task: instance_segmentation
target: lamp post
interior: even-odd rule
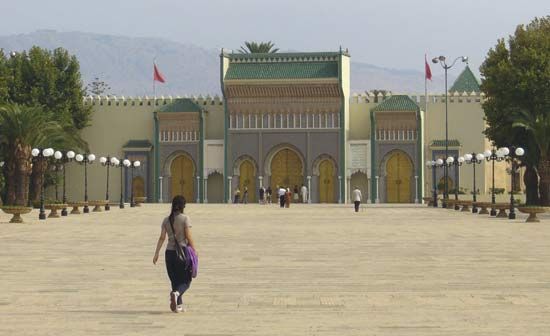
[[[118,161],[118,166],[122,169],[120,170],[121,174],[121,178],[120,193],[120,197],[119,208],[122,209],[126,206],[124,206],[123,189],[124,182],[123,173],[124,168],[128,168],[131,164],[129,160],[128,159],[124,159],[122,162]]]
[[[58,184],[59,175],[59,171],[62,171],[64,168],[63,162],[59,160],[62,160],[63,156],[62,152],[58,151],[55,151],[53,156],[55,160],[54,164],[52,166],[53,171],[55,171],[55,197],[56,201],[59,201]]]
[[[84,199],[85,205],[83,211],[85,213],[89,213],[88,201],[87,184],[87,166],[88,164],[92,164],[95,159],[96,158],[94,154],[90,154],[84,155],[80,154],[76,155],[76,161],[79,163],[84,165],[85,179],[85,188]]]
[[[42,150],[37,148],[33,148],[31,152],[32,156],[38,161],[44,161],[54,154],[54,150],[51,148],[47,148]],[[42,175],[42,183],[40,193],[40,207],[39,220],[45,220],[46,216],[44,206],[44,179]]]
[[[455,168],[455,188],[454,192],[455,196],[455,201],[457,201],[458,201],[459,181],[459,167],[464,163],[465,159],[465,158],[461,156],[457,158],[452,157],[448,157],[446,160],[448,165],[450,166],[454,166]],[[460,209],[460,207],[457,202],[456,202],[454,207],[455,211]]]
[[[465,63],[469,60],[464,56],[457,57],[449,66],[446,62],[446,57],[442,55],[432,59],[432,62],[436,64],[439,63],[444,70],[445,76],[445,157],[448,158],[448,87],[448,70],[452,68],[459,59]],[[444,166],[444,189],[443,202],[442,207],[444,208],[447,206],[446,201],[448,198],[448,173],[447,166]]]
[[[130,207],[135,207],[134,196],[133,179],[134,181],[134,169],[140,167],[140,161],[138,160],[134,160],[136,161],[131,161],[131,166],[130,164],[131,172],[131,198]]]
[[[433,207],[437,207],[438,206],[437,195],[436,172],[436,168],[442,167],[444,163],[442,159],[438,159],[436,160],[428,161],[426,162],[426,166],[430,169],[432,169],[433,191]]]
[[[524,149],[520,147],[513,147],[513,146],[509,148],[505,147],[501,148],[501,153],[511,164],[511,169],[510,173],[511,175],[510,202],[510,206],[509,219],[514,219],[516,218],[514,202],[514,194],[515,174],[517,167],[520,156],[521,158],[525,153]]]
[[[73,151],[68,151],[62,159],[63,181],[63,193],[62,200],[63,204],[67,204],[66,189],[66,169],[65,165],[73,160],[75,156],[75,152]],[[67,209],[68,208],[64,207],[61,212],[62,217],[63,216],[67,216],[68,214]]]
[[[105,210],[108,211],[110,210],[109,197],[109,170],[110,166],[116,166],[117,164],[118,159],[115,157],[106,156],[108,157],[100,157],[100,162],[103,166],[107,168],[106,181],[106,196],[105,200],[106,200]]]
[[[473,202],[472,213],[477,213],[478,209],[476,205],[477,200],[476,197],[477,192],[476,185],[476,174],[475,170],[476,164],[480,164],[484,161],[485,157],[484,154],[480,153],[473,153],[469,154],[469,153],[464,156],[464,157],[467,163],[473,165]]]
[[[491,201],[491,207],[490,216],[496,216],[497,214],[495,206],[496,202],[495,191],[495,161],[500,162],[505,159],[502,149],[494,150],[496,149],[491,149],[484,152],[485,159],[486,157],[487,162],[492,161],[492,178]]]

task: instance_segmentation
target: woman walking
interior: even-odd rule
[[[193,248],[196,252],[197,250],[191,235],[191,226],[189,217],[183,213],[186,204],[185,197],[178,195],[173,198],[171,211],[170,215],[163,220],[161,227],[161,232],[157,244],[153,260],[155,265],[159,256],[159,252],[168,234],[168,241],[165,253],[165,260],[167,272],[171,283],[172,290],[170,294],[170,308],[174,313],[183,312],[184,310],[182,297],[184,293],[190,286],[192,278],[191,270],[184,267],[176,254],[176,243],[183,247],[187,245]]]

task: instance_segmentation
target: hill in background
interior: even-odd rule
[[[156,95],[211,95],[220,94],[219,61],[220,50],[209,49],[191,44],[184,44],[158,38],[138,38],[77,32],[58,32],[50,30],[42,30],[33,33],[4,36],[0,36],[0,46],[5,52],[26,50],[35,45],[49,49],[63,47],[79,58],[84,84],[88,84],[96,77],[110,85],[111,89],[109,93],[120,96],[153,95],[152,64],[155,58],[159,68],[166,78],[166,84],[156,84]],[[375,89],[385,89],[397,93],[424,93],[423,59],[419,63],[419,71],[382,68],[353,60],[353,50],[351,50],[351,91],[359,93]],[[442,75],[434,77],[429,86],[429,92],[441,92],[445,89]],[[449,76],[449,87],[457,76]],[[431,73],[438,71],[434,68]]]

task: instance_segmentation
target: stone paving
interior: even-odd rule
[[[550,217],[544,214],[540,223],[526,223],[522,213],[513,221],[420,206],[370,206],[355,214],[349,205],[292,205],[290,209],[257,205],[188,205],[186,211],[191,217],[200,259],[199,275],[185,296],[187,313],[175,314],[169,311],[169,286],[162,255],[156,267],[151,262],[162,219],[170,206],[146,204],[142,207],[39,221],[37,211],[23,216],[27,224],[8,224],[9,216],[0,213],[0,335],[273,335],[550,335]]]

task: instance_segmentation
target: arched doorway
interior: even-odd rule
[[[334,203],[334,177],[335,169],[333,164],[329,159],[325,159],[319,163],[319,199],[320,203]]]
[[[352,193],[356,186],[358,187],[361,192],[363,201],[365,203],[368,198],[368,179],[366,174],[362,172],[357,172],[351,175],[350,184],[350,188],[349,193],[351,197]]]
[[[138,177],[134,177],[132,183],[133,193],[134,197],[145,197],[144,179],[140,176],[136,176]]]
[[[188,203],[195,202],[194,191],[195,178],[194,169],[194,165],[192,160],[188,156],[184,155],[180,155],[173,159],[171,166],[171,196],[172,198],[177,195],[183,195]]]
[[[207,193],[208,203],[224,203],[224,192],[223,175],[219,173],[215,172],[208,176],[207,189]]]
[[[277,152],[273,157],[271,161],[271,177],[270,184],[275,196],[276,194],[276,186],[284,186],[293,190],[295,185],[299,188],[303,182],[303,165],[301,160],[297,153],[293,150],[288,148],[284,148]]]
[[[386,194],[388,203],[411,203],[411,187],[412,163],[407,154],[401,151],[396,151],[388,158],[386,165]]]
[[[245,187],[248,191],[247,202],[255,202],[256,189],[255,185],[256,175],[254,165],[250,160],[245,160],[240,164],[239,171],[239,189],[241,193],[241,202],[244,202],[244,197]]]

